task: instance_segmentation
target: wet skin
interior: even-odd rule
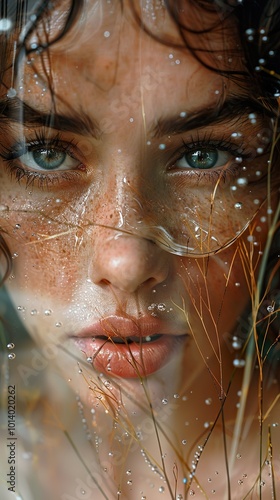
[[[17,96],[6,99],[12,76],[7,70],[1,95],[15,115],[19,107],[17,97],[26,103],[25,126],[17,121],[4,122],[0,144],[1,226],[13,257],[13,270],[6,286],[23,323],[50,363],[46,372],[53,374],[57,370],[89,409],[95,408],[96,428],[103,441],[98,457],[102,466],[100,483],[110,498],[115,498],[116,486],[113,478],[120,478],[127,468],[134,470],[133,489],[123,480],[123,498],[135,498],[135,492],[147,488],[148,478],[159,488],[163,482],[143,465],[138,448],[144,444],[155,461],[161,460],[149,406],[151,400],[158,424],[168,431],[161,437],[168,472],[173,482],[174,462],[179,463],[178,482],[180,491],[187,470],[181,457],[194,454],[198,440],[216,418],[227,391],[236,355],[233,339],[237,321],[248,302],[267,235],[266,175],[269,155],[264,151],[271,132],[269,119],[258,113],[250,100],[251,86],[247,81],[241,86],[203,66],[182,44],[177,28],[162,7],[157,13],[155,22],[146,10],[140,14],[154,34],[171,42],[163,44],[146,34],[137,23],[127,1],[122,14],[119,2],[106,3],[89,1],[85,3],[85,15],[65,38],[40,55],[34,53],[22,65],[15,87]],[[155,238],[154,225],[162,226],[174,240],[181,243],[181,233],[196,230],[207,236],[211,227],[210,251],[221,240],[225,242],[247,223],[258,209],[252,224],[231,244],[218,253],[203,256],[167,249]],[[203,56],[205,62],[220,68],[243,69],[234,25],[228,24],[224,30],[189,41],[217,51]],[[202,458],[201,475],[204,489],[209,496],[215,481],[216,497],[222,498],[226,490],[222,434],[219,424]],[[239,450],[244,455],[254,482],[258,468],[257,439],[259,428],[257,403],[258,379],[251,384],[248,406],[252,423],[251,433]],[[59,456],[55,457],[49,440],[55,472],[65,465],[67,482],[54,484],[54,497],[75,489],[74,476],[84,478],[85,470],[67,462],[64,442]],[[143,442],[122,443],[108,441],[120,401],[123,405],[118,415],[127,429],[143,429]],[[236,414],[243,373],[241,369],[235,376],[225,410],[229,444]],[[202,163],[219,152],[219,162],[208,168],[191,168],[185,161],[196,161],[196,151],[204,153]],[[188,13],[191,26],[206,27],[215,20],[211,14],[202,16],[194,10]],[[66,395],[59,392],[55,381],[47,393],[67,413]],[[225,99],[236,103],[236,113],[224,111],[218,119],[210,118]],[[25,385],[33,383],[37,374],[31,353],[31,362],[21,374]],[[244,471],[244,462],[239,462],[232,477],[235,485]],[[84,462],[92,464],[92,454],[81,440]],[[53,112],[56,116],[53,128],[41,124]],[[61,3],[62,19],[56,14],[56,28],[63,19],[65,4]],[[272,387],[266,408],[270,405],[276,389]],[[237,182],[240,178],[248,181],[243,187]],[[45,447],[41,459],[45,471]],[[206,237],[202,245],[204,253],[208,242]],[[114,459],[107,454],[114,448]],[[236,493],[242,497],[241,485]],[[213,211],[214,222],[208,223]]]
[[[183,47],[174,49],[153,39],[138,26],[128,5],[123,15],[115,3],[112,12],[106,6],[100,26],[95,25],[95,10],[100,4],[88,1],[86,18],[65,39],[51,47],[48,55],[32,55],[24,66],[16,88],[18,97],[45,116],[55,111],[58,116],[55,129],[28,124],[25,128],[14,122],[9,130],[5,130],[2,148],[15,148],[24,137],[30,151],[41,151],[46,146],[67,154],[64,164],[47,172],[39,166],[33,153],[13,159],[3,159],[1,173],[2,228],[7,232],[6,240],[14,257],[13,275],[6,285],[31,336],[41,345],[65,346],[75,356],[84,361],[92,355],[92,347],[73,343],[71,338],[86,331],[90,337],[102,335],[102,331],[95,332],[103,317],[109,328],[105,327],[104,336],[130,336],[129,327],[114,326],[112,318],[120,318],[136,326],[136,334],[144,338],[150,333],[148,325],[152,321],[151,335],[164,333],[165,350],[163,355],[157,341],[138,347],[137,365],[142,376],[162,368],[161,357],[169,362],[168,349],[175,356],[171,347],[178,335],[186,347],[186,359],[196,359],[202,371],[208,363],[220,386],[224,386],[221,353],[226,367],[231,366],[232,356],[223,338],[229,334],[250,297],[243,266],[244,252],[252,251],[255,263],[266,239],[265,203],[255,218],[254,229],[249,229],[227,249],[211,257],[180,256],[164,250],[148,232],[156,219],[178,238],[177,223],[181,206],[175,195],[184,187],[184,202],[193,213],[195,224],[199,223],[198,213],[207,215],[219,171],[227,172],[227,196],[236,178],[247,175],[251,184],[244,197],[249,201],[240,212],[247,222],[256,198],[264,200],[267,187],[262,173],[267,169],[267,156],[255,154],[267,135],[268,121],[259,115],[256,121],[249,118],[250,110],[240,120],[235,116],[208,123],[198,119],[190,130],[174,133],[175,123],[183,121],[185,114],[196,116],[216,108],[222,99],[247,99],[250,91],[207,69]],[[238,148],[254,151],[250,160],[243,158],[237,175],[231,171],[236,153],[222,149],[224,163],[217,167],[194,171],[186,166],[181,143],[193,144],[191,149],[220,149],[213,142],[232,142],[236,152]],[[108,341],[104,358],[94,366],[99,371],[107,370],[110,348],[114,349],[115,374],[126,378],[139,376],[138,370],[131,366],[131,354],[118,355],[121,349]],[[241,54],[233,56],[230,51],[237,44],[234,25],[226,27],[228,35],[228,51],[223,58],[212,56],[210,62],[232,68],[242,69]],[[223,199],[225,210],[217,212],[213,236],[219,238],[241,216]],[[161,22],[154,25],[146,12],[146,20],[158,34],[182,45],[177,29],[166,13],[162,12]],[[57,361],[66,377],[77,361],[57,350]],[[209,43],[215,50],[221,46],[220,34],[214,32]],[[169,195],[175,192],[174,209],[170,211]],[[46,77],[52,82],[55,97],[53,102]],[[144,235],[138,229],[143,220],[148,228]],[[11,76],[8,71],[5,77],[8,88]],[[158,362],[150,366],[157,350]],[[160,125],[169,121],[168,132]],[[243,139],[232,139],[238,131]],[[251,174],[244,174],[244,165]],[[79,45],[73,43],[79,35]],[[256,175],[262,170],[260,181]],[[138,322],[144,318],[144,327]]]

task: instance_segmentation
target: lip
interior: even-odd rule
[[[186,341],[187,336],[186,332],[179,327],[175,329],[174,324],[172,327],[159,319],[150,317],[143,317],[138,320],[113,316],[109,316],[86,328],[76,335],[71,335],[76,345],[84,354],[88,362],[92,364],[94,368],[100,372],[105,373],[111,376],[116,376],[124,378],[146,377],[156,372],[167,364],[181,349],[182,343]],[[151,341],[146,341],[147,337],[151,337]],[[129,337],[133,337],[133,342]]]

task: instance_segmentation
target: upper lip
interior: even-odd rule
[[[182,328],[182,325],[174,325],[160,319],[146,316],[136,319],[129,317],[122,317],[113,315],[105,317],[76,333],[71,337],[80,338],[105,337],[111,338],[116,337],[126,338],[131,337],[145,337],[160,334],[172,335],[177,336],[182,335],[186,335],[186,330]]]

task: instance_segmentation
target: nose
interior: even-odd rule
[[[101,285],[108,284],[124,292],[132,293],[137,291],[139,287],[144,285],[148,288],[152,288],[165,281],[169,273],[169,260],[171,256],[161,249],[150,240],[132,235],[123,234],[111,235],[106,238],[102,230],[95,240],[95,250],[91,265],[90,279],[96,284]]]

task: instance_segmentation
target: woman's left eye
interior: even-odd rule
[[[58,148],[49,146],[51,147],[43,147],[31,148],[25,153],[20,156],[20,160],[23,165],[28,168],[33,170],[40,171],[47,171],[68,170],[75,169],[80,163],[78,160],[71,156],[68,152]]]
[[[181,158],[175,162],[175,166],[179,168],[186,169],[198,169],[205,170],[220,167],[226,165],[230,158],[232,158],[232,154],[227,151],[220,150],[216,148],[197,148],[187,152],[183,154]]]

